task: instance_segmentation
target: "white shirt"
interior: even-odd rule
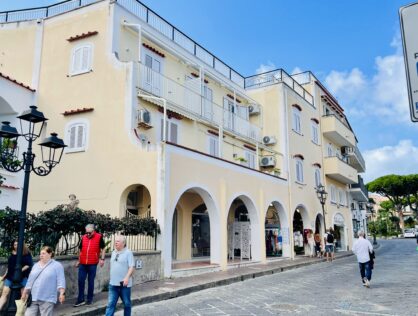
[[[358,262],[360,263],[364,263],[370,261],[370,257],[369,252],[373,252],[373,247],[370,242],[366,239],[362,237],[358,237],[360,238],[354,243],[352,251],[356,254]]]

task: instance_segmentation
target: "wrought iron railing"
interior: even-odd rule
[[[53,16],[73,10],[103,0],[70,0],[61,2],[48,6],[17,10],[8,11],[0,12],[0,23],[14,22],[32,20],[41,19]]]
[[[258,88],[274,84],[283,82],[303,98],[310,104],[313,105],[314,103],[314,99],[312,95],[307,91],[294,79],[286,72],[282,69],[278,69],[264,73],[255,75],[245,78],[245,88],[248,89]]]
[[[368,191],[364,183],[363,179],[359,174],[358,179],[358,183],[352,184],[350,186],[351,189],[360,189],[367,198],[368,196]]]
[[[199,78],[191,79],[182,84],[167,77],[142,64],[139,64],[139,81],[138,85],[140,89],[153,95],[163,98],[167,101],[168,108],[188,117],[205,121],[216,127],[222,126],[224,130],[253,141],[260,141],[260,128],[252,123],[242,115],[233,112],[204,97],[200,91]]]

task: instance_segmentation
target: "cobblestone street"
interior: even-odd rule
[[[376,263],[370,289],[363,287],[360,280],[357,263],[355,257],[350,257],[330,263],[322,263],[226,286],[210,289],[167,301],[144,305],[133,309],[133,315],[177,315],[181,316],[192,315],[277,315],[296,314],[319,315],[414,315],[418,314],[417,295],[417,281],[418,277],[416,244],[414,239],[402,239],[396,240],[380,241],[381,247],[377,250]],[[124,315],[120,311],[117,315]]]

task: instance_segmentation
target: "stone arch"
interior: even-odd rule
[[[149,189],[144,185],[139,183],[130,185],[123,190],[121,194],[120,203],[120,209],[119,213],[121,217],[128,216],[134,216],[147,217],[151,216],[151,195]]]
[[[218,238],[214,238],[214,236],[221,236],[221,229],[219,211],[213,196],[208,189],[201,185],[196,184],[187,186],[178,191],[171,205],[166,209],[166,213],[164,214],[165,220],[164,239],[163,243],[164,251],[163,258],[165,275],[168,276],[171,274],[172,266],[172,254],[173,242],[172,238],[173,228],[173,219],[176,208],[183,212],[186,209],[181,205],[185,195],[190,194],[196,195],[196,199],[200,199],[206,207],[210,223],[210,264],[220,264],[221,260],[221,246]]]
[[[262,235],[260,229],[260,212],[258,212],[253,199],[246,193],[237,193],[231,197],[227,204],[228,208],[226,209],[228,210],[227,215],[226,222],[228,226],[228,218],[230,218],[230,211],[236,211],[237,207],[234,208],[234,203],[242,203],[248,213],[249,220],[250,224],[250,244],[251,260],[257,261],[261,261],[264,257],[261,249],[265,249],[261,247],[263,241],[261,237]],[[231,230],[226,229],[230,237]],[[227,245],[228,252],[231,252]],[[232,241],[228,241],[229,243]]]
[[[292,214],[293,238],[293,242],[294,250],[296,254],[305,254],[307,249],[306,240],[304,233],[306,229],[312,229],[311,225],[310,220],[309,214],[306,207],[302,204],[298,204],[294,210]]]
[[[264,215],[265,221],[265,233],[264,235],[266,243],[266,256],[267,254],[267,247],[268,235],[265,234],[268,232],[267,222],[268,220],[268,214],[269,210],[273,208],[277,214],[280,223],[279,228],[279,238],[281,242],[279,242],[279,247],[281,251],[281,255],[284,257],[291,257],[290,229],[290,222],[285,208],[281,202],[277,199],[275,199],[265,207],[265,211]]]

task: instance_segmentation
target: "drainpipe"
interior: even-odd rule
[[[138,31],[138,61],[140,64],[141,60],[141,53],[142,35],[142,28],[140,24],[129,23],[125,20],[124,19],[123,25],[127,27],[133,27],[137,29]]]

